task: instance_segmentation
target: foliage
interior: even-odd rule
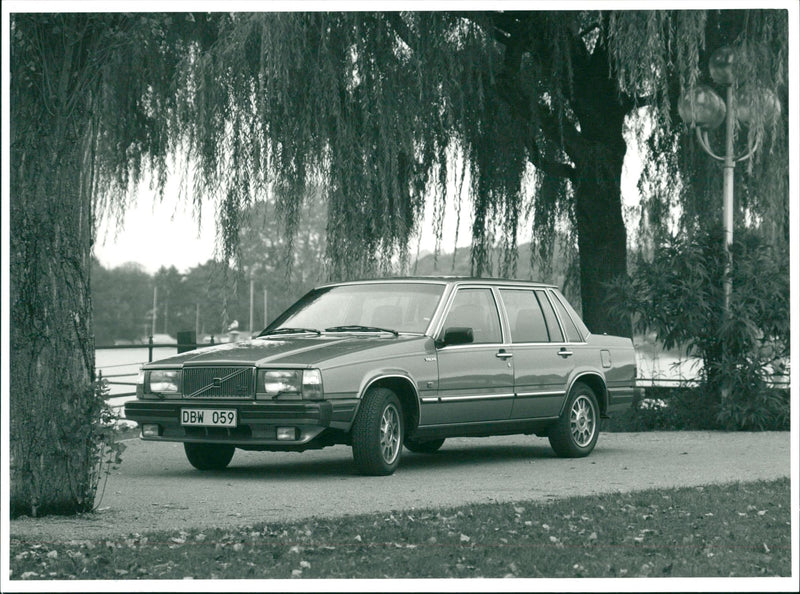
[[[735,128],[734,151],[737,156],[747,154],[748,144],[758,147],[753,156],[737,166],[735,224],[759,229],[767,242],[781,250],[788,249],[789,234],[788,85],[786,30],[788,24],[777,12],[756,10],[743,13],[736,11],[721,11],[715,14],[698,12],[696,25],[705,29],[704,42],[695,47],[677,44],[674,51],[692,57],[696,68],[680,72],[681,85],[670,89],[668,96],[673,107],[679,95],[694,84],[711,85],[724,97],[726,90],[711,79],[707,67],[711,54],[720,47],[731,46],[736,52],[734,71],[737,89],[752,87],[769,89],[777,93],[783,109],[778,119],[769,119],[760,111],[748,125],[737,123]],[[722,174],[718,162],[707,155],[696,142],[694,131],[674,116],[675,110],[650,107],[640,110],[639,115],[650,122],[651,132],[641,146],[645,166],[639,185],[642,201],[638,208],[641,216],[638,245],[651,248],[664,241],[672,233],[692,233],[696,229],[707,228],[709,221],[720,221],[722,214]],[[710,146],[718,155],[724,152],[725,126],[708,131]],[[637,43],[653,43],[648,36],[634,35],[624,38],[634,53]],[[649,22],[660,18],[657,13],[629,13]],[[704,37],[689,27],[677,35],[698,39]],[[647,62],[640,62],[638,68],[648,67]]]
[[[92,512],[99,508],[110,473],[118,468],[122,461],[122,454],[127,446],[117,437],[117,423],[120,417],[109,405],[107,399],[109,392],[107,380],[99,380],[95,382],[98,399],[102,401],[99,414],[92,417],[94,421],[93,428],[94,436],[92,441],[95,445],[94,464],[89,474],[92,494],[97,494],[94,498]],[[98,495],[98,486],[102,486]]]
[[[729,314],[725,315],[723,305],[724,252],[722,231],[716,230],[689,236],[672,237],[656,248],[652,261],[640,260],[630,278],[618,281],[611,290],[620,310],[635,315],[635,327],[642,332],[653,331],[666,348],[680,347],[703,360],[701,386],[694,398],[680,399],[677,404],[711,409],[719,426],[729,429],[762,429],[785,425],[788,419],[788,399],[771,385],[770,379],[789,354],[789,310],[788,257],[769,245],[753,231],[741,230],[731,248],[732,267],[731,272],[732,291]]]
[[[151,325],[148,314],[152,308],[153,284],[152,278],[140,265],[133,263],[124,264],[114,269],[109,270],[102,267],[97,259],[92,260],[92,296],[94,319],[94,330],[96,343],[100,345],[114,344],[115,340],[135,340],[149,333]]]
[[[781,480],[574,497],[551,503],[528,501],[468,505],[455,508],[426,509],[244,527],[135,534],[121,540],[73,538],[66,542],[41,542],[11,538],[10,567],[12,579],[193,579],[496,578],[746,577],[787,576],[791,575],[790,480]]]
[[[635,402],[623,413],[615,416],[605,422],[602,430],[614,432],[669,431],[692,430],[709,430],[718,428],[712,404],[704,393],[692,388],[675,388],[652,387],[644,389],[644,397]]]

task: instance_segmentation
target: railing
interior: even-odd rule
[[[135,380],[141,365],[153,361],[154,353],[157,349],[177,349],[178,353],[216,344],[212,335],[210,343],[189,343],[185,342],[169,343],[155,343],[151,336],[145,344],[105,345],[95,346],[96,373],[97,380],[105,380],[110,389],[110,393],[107,399],[109,406],[117,412],[124,406],[124,402],[135,396],[135,389],[126,391],[125,388],[133,388],[136,384]],[[98,353],[104,351],[137,350],[144,351],[146,348],[147,360],[114,360],[101,362]]]

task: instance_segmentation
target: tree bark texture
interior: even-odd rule
[[[90,188],[92,172],[88,102],[82,98],[75,101],[69,87],[76,78],[77,46],[67,35],[60,61],[48,64],[47,84],[41,84],[43,110],[30,95],[12,93],[10,241],[10,347],[10,504],[12,516],[90,511],[94,506],[98,445],[95,433],[103,400],[94,390],[94,346],[89,274],[93,226]]]

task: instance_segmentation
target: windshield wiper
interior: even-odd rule
[[[283,327],[272,330],[262,332],[259,337],[270,335],[286,334],[303,333],[312,333],[318,335],[322,334],[319,330],[315,329],[303,328],[299,328]]]
[[[387,332],[392,334],[395,336],[399,336],[399,334],[396,330],[370,326],[354,325],[343,325],[327,328],[326,327],[325,332]]]

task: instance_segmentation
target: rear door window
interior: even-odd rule
[[[549,342],[550,338],[547,325],[539,303],[533,291],[517,290],[501,290],[502,299],[505,306],[509,321],[512,343]]]

